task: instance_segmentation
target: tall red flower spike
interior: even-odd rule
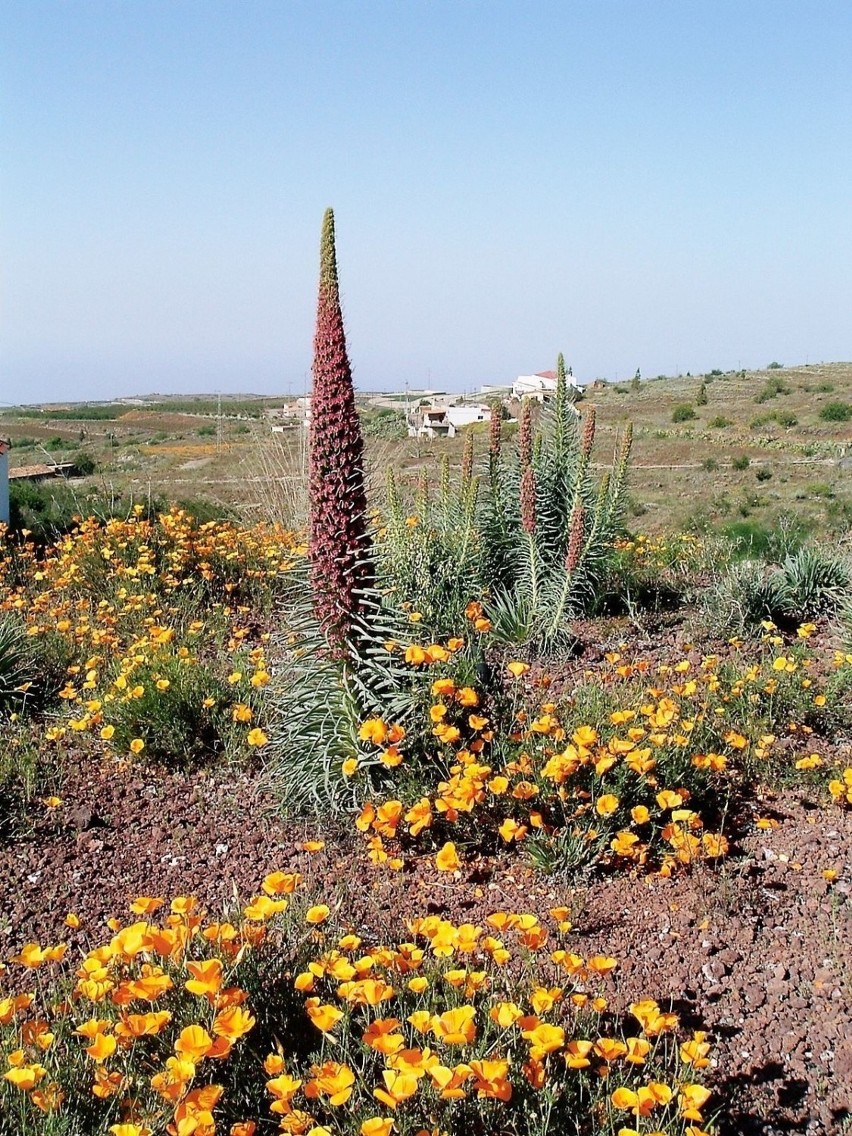
[[[327,209],[323,220],[317,318],[314,344],[313,385],[311,406],[309,484],[310,524],[309,553],[315,612],[331,644],[341,648],[351,634],[353,617],[361,605],[360,591],[370,582],[362,437],[347,350],[339,292],[333,210]]]

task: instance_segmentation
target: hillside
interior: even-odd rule
[[[635,436],[626,525],[636,531],[660,532],[682,527],[724,529],[744,539],[759,541],[780,523],[792,523],[815,532],[840,532],[852,523],[852,409],[845,419],[843,407],[852,407],[852,363],[830,363],[755,371],[644,379],[638,384],[604,384],[588,387],[581,407],[596,407],[598,428],[597,461],[607,465],[617,434],[632,420]],[[139,499],[206,500],[220,506],[254,509],[261,514],[290,507],[303,469],[303,439],[297,425],[275,435],[262,410],[282,400],[233,396],[222,400],[220,418],[211,396],[159,398],[153,405],[81,404],[76,419],[73,404],[19,412],[9,408],[0,414],[0,428],[13,439],[12,468],[47,460],[72,461],[83,451],[93,456],[98,472],[80,485]],[[454,464],[460,462],[463,440],[383,439],[369,436],[367,453],[380,472],[390,464],[413,480],[447,453]],[[371,396],[364,407],[368,415],[377,396]],[[488,443],[477,443],[481,457]]]

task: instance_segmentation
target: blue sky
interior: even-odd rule
[[[774,0],[487,0],[4,0],[0,8],[0,255],[2,266],[0,401],[99,397],[153,391],[300,391],[310,370],[320,225],[325,206],[334,206],[350,353],[361,388],[433,385],[459,390],[552,366],[560,349],[581,379],[655,373],[851,358],[852,300],[852,4]]]

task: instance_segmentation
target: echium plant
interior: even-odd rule
[[[549,651],[570,638],[570,619],[594,604],[607,559],[622,517],[632,429],[628,427],[618,447],[612,469],[597,482],[590,467],[595,434],[595,412],[592,406],[580,417],[570,397],[564,360],[561,353],[557,363],[557,384],[553,406],[543,406],[534,437],[532,403],[528,400],[522,405],[517,454],[507,454],[502,446],[491,454],[490,496],[483,531],[483,584],[490,599],[489,611],[497,637]]]
[[[268,771],[273,789],[287,810],[321,809],[352,804],[357,793],[342,771],[352,759],[369,774],[371,755],[361,753],[360,724],[372,714],[385,713],[401,724],[412,709],[410,676],[402,673],[383,645],[399,633],[399,622],[375,588],[375,557],[367,516],[363,441],[358,417],[340,303],[333,211],[328,209],[323,219],[319,291],[314,349],[309,472],[309,587],[289,605],[273,693],[273,735],[268,754]],[[376,777],[386,773],[376,762]]]
[[[367,506],[364,476],[364,447],[356,405],[340,301],[333,212],[329,207],[325,214],[322,227],[320,276],[314,350],[310,435],[309,483],[310,563],[315,612],[332,646],[339,649],[352,637],[353,619],[363,604],[363,594],[370,581],[369,538],[366,517]]]

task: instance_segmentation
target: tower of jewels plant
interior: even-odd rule
[[[311,581],[316,615],[332,645],[340,649],[351,635],[354,617],[363,605],[363,592],[370,582],[363,440],[356,405],[340,300],[333,211],[329,208],[324,215],[321,243],[321,261],[314,351],[310,435],[310,457],[309,480]]]

